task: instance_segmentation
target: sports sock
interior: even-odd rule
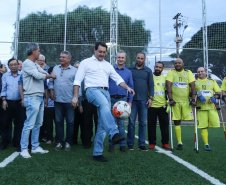
[[[181,126],[179,125],[175,125],[174,127],[176,136],[178,143],[178,144],[182,144],[181,133]]]
[[[208,132],[207,128],[202,128],[201,130],[201,134],[204,144],[204,145],[208,145]]]

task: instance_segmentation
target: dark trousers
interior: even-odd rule
[[[74,126],[73,139],[73,143],[76,144],[78,143],[78,138],[79,128],[80,126],[80,136],[82,143],[83,146],[84,144],[84,134],[83,121],[83,117],[81,112],[80,114],[79,108],[78,106],[75,110],[74,121]]]
[[[153,144],[156,145],[156,132],[157,118],[158,116],[160,128],[161,132],[162,140],[161,139],[162,144],[168,144],[169,140],[169,122],[168,113],[166,112],[166,108],[161,107],[159,108],[152,108],[152,107],[148,109],[148,136],[149,144]]]
[[[3,116],[2,114],[3,120],[1,125],[2,135],[2,143],[3,145],[7,145],[9,143],[9,139],[8,135],[10,128],[11,130],[12,120],[14,123],[14,127],[13,142],[13,146],[15,147],[19,147],[20,145],[21,134],[24,122],[26,119],[26,110],[23,106],[22,108],[20,101],[13,101],[7,100],[8,106],[6,110],[4,111],[3,109]]]
[[[66,125],[67,123],[66,131],[66,135],[65,142],[72,144],[72,141],[74,129],[74,109],[71,104],[72,103],[63,103],[55,102],[55,116],[56,134],[56,142],[59,143],[64,144],[64,118],[66,118]]]
[[[89,103],[87,99],[86,99],[82,102],[83,110],[83,117],[84,131],[85,129],[84,136],[84,145],[87,146],[91,146],[92,142],[91,140],[93,136],[93,121],[95,124],[95,134],[97,130],[98,119],[97,112],[97,108],[93,104]]]
[[[55,108],[53,107],[45,107],[44,109],[44,113],[43,124],[40,129],[40,137],[39,135],[40,140],[44,138],[45,139],[48,141],[49,140],[53,141],[53,122],[55,119]]]

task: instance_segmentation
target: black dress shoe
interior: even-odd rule
[[[117,144],[122,141],[125,140],[125,137],[122,135],[118,133],[116,133],[112,138],[112,143],[113,145]]]
[[[92,156],[92,159],[97,161],[100,162],[107,162],[109,160],[102,155],[97,155],[99,156]]]

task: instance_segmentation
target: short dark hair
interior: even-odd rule
[[[108,47],[107,46],[105,42],[99,41],[100,42],[96,42],[95,45],[95,50],[97,50],[99,46],[100,45],[106,48],[106,51]]]
[[[139,54],[143,54],[145,59],[146,59],[146,54],[142,52],[140,52],[136,55],[138,56]]]
[[[33,53],[31,52],[37,50],[37,48],[40,46],[36,43],[28,43],[28,45],[26,47],[27,56],[29,56]]]
[[[53,67],[50,67],[48,70],[49,75],[53,70]]]
[[[157,64],[158,63],[163,65],[164,68],[164,63],[160,61],[159,61],[154,64]]]
[[[17,59],[13,58],[12,58],[10,59],[9,59],[7,64],[9,65],[11,61],[16,60],[17,62],[17,64],[19,64]]]

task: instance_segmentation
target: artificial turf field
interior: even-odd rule
[[[62,151],[56,152],[54,149],[55,144],[51,145],[41,144],[42,147],[51,151],[47,154],[33,154],[31,159],[24,159],[20,156],[3,168],[0,168],[0,185],[7,184],[35,185],[36,184],[50,184],[54,185],[61,184],[93,184],[97,185],[106,184],[137,184],[135,185],[146,184],[212,184],[211,182],[164,154],[158,152],[154,149],[147,152],[142,152],[137,149],[137,138],[135,141],[134,151],[130,151],[123,153],[119,151],[119,146],[115,146],[115,152],[111,153],[107,152],[108,146],[107,137],[106,137],[103,155],[109,159],[107,163],[102,163],[91,160],[92,153],[92,149],[83,149],[82,145],[73,145],[71,152]],[[226,142],[222,128],[209,129],[209,143],[212,151],[208,152],[203,150],[203,145],[199,129],[199,154],[194,153],[194,126],[186,125],[182,127],[182,139],[184,146],[184,150],[180,151],[174,149],[173,155],[178,157],[191,164],[216,179],[213,183],[221,182],[226,184]],[[0,152],[0,163],[15,151],[14,147],[10,147]],[[157,146],[161,146],[159,127],[157,127]],[[174,133],[174,146],[178,145]]]

